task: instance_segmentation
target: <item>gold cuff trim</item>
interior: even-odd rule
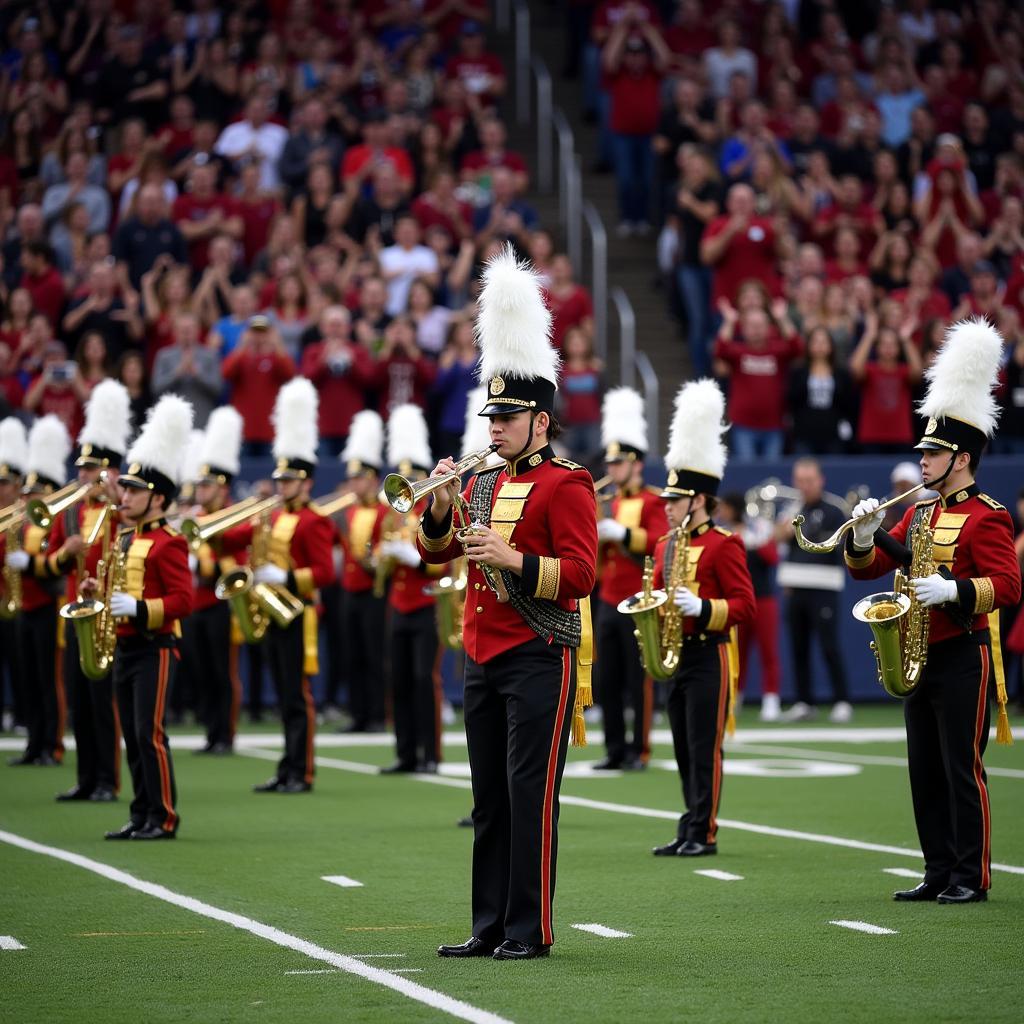
[[[852,555],[848,549],[844,550],[844,560],[848,568],[853,569],[862,569],[866,568],[872,564],[876,555],[876,550],[874,546],[863,555]]]
[[[451,544],[454,537],[454,525],[452,521],[449,526],[447,534],[442,538],[432,538],[426,535],[421,524],[418,533],[418,538],[421,545],[425,551],[433,553],[444,551]]]
[[[994,610],[995,604],[995,594],[994,587],[990,578],[984,577],[971,580],[976,593],[975,614],[987,614]]]
[[[163,599],[159,598],[153,599],[145,599],[145,603],[147,611],[147,628],[150,630],[155,630],[163,627],[165,615]]]
[[[710,614],[706,629],[713,631],[724,631],[728,620],[729,609],[727,600],[723,599],[710,599],[709,603],[711,607]]]
[[[293,573],[297,590],[300,596],[304,597],[308,597],[312,596],[315,590],[315,584],[312,569],[308,567],[296,568]]]
[[[553,600],[557,599],[560,579],[560,560],[556,558],[541,556],[539,562],[538,580],[534,597],[540,599]]]
[[[648,531],[640,526],[631,530],[629,541],[629,551],[634,554],[642,554],[646,553],[648,545]]]

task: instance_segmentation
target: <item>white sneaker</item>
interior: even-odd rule
[[[833,707],[829,715],[829,721],[836,724],[844,724],[852,721],[853,711],[851,704],[846,701],[839,701]]]
[[[626,239],[632,236],[634,228],[632,223],[628,221],[621,221],[616,228],[616,236],[621,239]]]
[[[789,723],[809,721],[817,717],[817,709],[809,705],[804,702],[798,701],[787,711],[780,715],[779,720],[783,722]]]
[[[774,693],[763,694],[759,720],[762,722],[779,722],[781,715],[781,708],[779,695]]]

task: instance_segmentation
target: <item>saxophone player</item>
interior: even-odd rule
[[[15,765],[52,765],[63,761],[63,737],[66,707],[62,675],[56,658],[57,611],[53,581],[46,578],[46,530],[26,520],[13,533],[17,545],[10,547],[11,533],[3,537],[5,568],[18,574],[21,592],[21,609],[15,621],[15,632],[26,703],[28,737],[25,752],[8,763]],[[61,487],[66,482],[66,464],[71,452],[71,440],[62,421],[52,414],[36,420],[28,434],[28,472],[23,490],[24,499],[44,498]]]
[[[253,568],[254,583],[285,588],[302,606],[302,612],[284,626],[271,622],[265,641],[267,658],[280,702],[286,748],[273,777],[253,787],[256,793],[296,794],[311,791],[313,784],[316,717],[310,679],[319,672],[317,642],[317,607],[320,590],[335,578],[332,557],[333,532],[329,520],[311,506],[310,500],[317,460],[318,432],[318,394],[308,378],[295,377],[279,390],[272,417],[275,433],[273,452],[276,464],[273,476],[280,504],[270,516],[269,559]],[[220,550],[229,555],[250,547],[256,538],[256,527],[252,520],[223,533]]]
[[[13,596],[7,590],[13,582],[16,570],[7,568],[0,558],[0,709],[3,713],[3,727],[7,730],[15,726],[24,726],[27,719],[25,707],[24,683],[19,666]],[[28,450],[27,435],[24,425],[16,417],[8,417],[0,421],[0,510],[15,514],[26,471]],[[0,525],[0,545],[6,531]]]
[[[115,488],[131,429],[130,397],[122,384],[109,379],[97,383],[85,408],[85,423],[79,435],[79,453],[75,463],[79,484],[91,486],[83,500],[55,517],[49,538],[48,555],[40,567],[45,578],[66,577],[66,602],[74,602],[87,578],[95,577],[104,549],[109,550],[118,532],[118,519],[107,511],[112,503],[116,504]],[[120,733],[111,673],[100,679],[88,678],[82,669],[77,633],[64,622],[63,666],[65,685],[69,691],[76,748],[76,784],[55,798],[60,802],[77,801],[110,802],[116,798],[120,781]],[[106,518],[91,547],[86,545],[101,515]]]
[[[167,521],[167,511],[177,495],[181,461],[192,425],[192,406],[178,396],[166,395],[153,407],[140,434],[127,453],[128,470],[119,477],[121,522],[127,527],[116,538],[103,594],[97,594],[97,580],[89,579],[82,589],[85,596],[98,596],[117,619],[113,679],[133,787],[129,821],[120,828],[106,832],[106,840],[162,840],[175,838],[180,824],[173,764],[165,730],[167,700],[177,671],[180,622],[192,609],[192,584],[186,540]]]
[[[998,332],[981,319],[953,324],[928,374],[928,391],[918,410],[928,423],[918,446],[924,485],[939,495],[908,510],[889,535],[902,544],[923,526],[932,531],[932,569],[908,581],[916,599],[929,612],[927,658],[919,679],[904,704],[911,792],[917,829],[925,861],[925,879],[915,888],[894,892],[895,900],[958,904],[985,901],[991,883],[990,808],[983,757],[989,734],[989,694],[994,680],[999,710],[997,740],[1009,741],[1005,689],[998,650],[998,608],[1016,605],[1022,591],[1010,515],[1000,504],[981,492],[976,479],[985,445],[995,430],[997,408],[994,396],[1003,342]],[[854,508],[855,523],[846,541],[845,562],[854,579],[874,579],[900,567],[889,546],[875,541],[884,513],[871,497]]]
[[[662,495],[671,532],[659,541],[655,554],[654,586],[665,589],[683,619],[679,666],[670,684],[667,707],[686,811],[680,818],[675,839],[653,849],[654,856],[699,856],[717,854],[717,817],[722,785],[722,745],[736,682],[737,660],[731,630],[754,619],[756,605],[743,542],[737,535],[712,524],[711,519],[726,463],[724,399],[718,385],[708,378],[685,384],[677,394],[666,459],[668,478]]]

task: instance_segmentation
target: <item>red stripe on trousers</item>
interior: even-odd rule
[[[167,757],[166,738],[163,726],[167,685],[168,681],[170,649],[162,648],[159,653],[159,663],[157,689],[154,712],[152,740],[157,760],[160,777],[161,800],[168,813],[162,826],[165,831],[173,831],[177,822],[177,816],[172,805],[169,762]]]
[[[989,800],[986,783],[983,777],[983,767],[980,746],[985,723],[985,713],[987,705],[987,689],[989,670],[989,653],[987,647],[979,647],[981,658],[981,677],[976,717],[976,726],[974,740],[973,776],[978,789],[982,813],[983,831],[982,843],[981,886],[984,891],[990,888],[990,843],[991,833]]]
[[[542,943],[549,946],[553,942],[552,911],[550,884],[551,874],[551,852],[553,836],[553,814],[554,792],[561,734],[564,724],[569,689],[571,681],[571,659],[575,652],[569,648],[563,648],[563,675],[548,762],[542,815],[541,858],[541,921]]]
[[[720,689],[714,753],[714,767],[711,809],[706,843],[715,843],[717,831],[717,813],[720,796],[722,773],[722,742],[729,698],[729,669],[727,644],[723,643],[718,646],[720,665]]]

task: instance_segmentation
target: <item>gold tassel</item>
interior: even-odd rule
[[[1005,702],[999,702],[998,707],[996,734],[996,743],[1002,745],[1013,745],[1014,741],[1009,721]]]
[[[308,604],[304,607],[303,616],[304,657],[303,674],[309,677],[319,674],[318,656],[318,620],[315,606]]]
[[[987,615],[990,632],[992,648],[992,664],[996,687],[996,696],[998,708],[996,731],[996,743],[1000,745],[1013,745],[1013,737],[1007,712],[1007,703],[1008,699],[1005,682],[1005,675],[1002,655],[999,616],[999,610],[997,609]]]
[[[576,691],[572,718],[570,744],[575,747],[587,747],[586,726],[584,711],[593,705],[592,670],[594,651],[594,644],[589,597],[578,602],[581,619],[581,644],[576,653],[577,667]]]
[[[739,668],[739,656],[738,629],[734,626],[730,631],[727,643],[727,666],[729,674],[729,705],[726,726],[726,734],[731,737],[735,735],[736,727],[736,716],[735,711],[738,688]]]

